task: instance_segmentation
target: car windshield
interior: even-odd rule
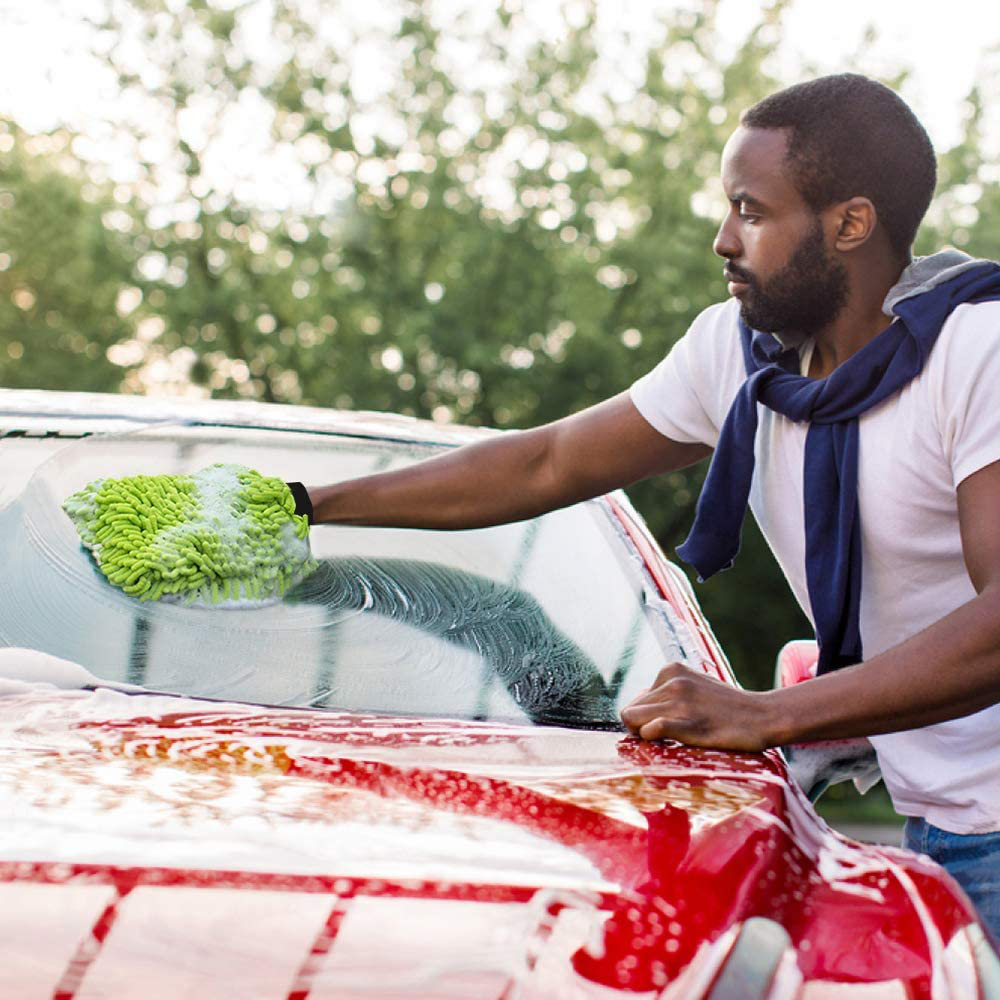
[[[66,446],[39,468],[18,497],[0,512],[0,540],[7,564],[0,585],[0,644],[37,648],[80,663],[100,678],[172,693],[261,704],[405,715],[423,715],[617,729],[618,708],[651,682],[663,662],[686,659],[683,631],[656,592],[607,501],[593,501],[520,524],[457,532],[314,526],[310,540],[319,568],[275,606],[252,609],[206,609],[132,600],[103,581],[60,506],[66,496],[98,477],[193,472],[218,461],[244,464],[271,475],[313,483],[338,481],[419,461],[440,448],[430,444],[308,432],[173,425],[82,440]]]

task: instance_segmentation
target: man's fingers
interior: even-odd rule
[[[643,725],[637,730],[636,735],[645,740],[661,740],[669,738],[669,729],[667,721],[662,717],[657,717]]]
[[[621,711],[621,717],[626,726],[635,733],[644,725],[661,713],[656,706],[652,705],[638,704],[634,702]]]
[[[759,751],[772,744],[767,733],[766,705],[761,695],[732,688],[720,680],[678,664],[671,664],[661,670],[652,688],[642,693],[621,711],[621,719],[631,734],[650,741],[673,740],[692,746],[749,751]]]
[[[653,686],[640,693],[621,712],[621,717],[626,726],[634,732],[657,716],[661,715],[673,704],[684,704],[684,699],[690,695],[690,686],[696,676],[694,671],[680,663],[672,663],[660,670]]]
[[[626,726],[632,734],[646,740],[669,739],[683,739],[683,734],[692,727],[684,719],[673,717],[669,706],[662,701],[655,705],[631,707],[622,711],[622,718]]]
[[[664,686],[677,677],[690,672],[689,668],[679,663],[671,663],[660,670],[651,686],[640,691],[634,696],[624,711],[642,705],[662,701]]]
[[[646,740],[674,739],[683,742],[693,742],[701,715],[698,705],[701,686],[706,680],[712,680],[681,664],[673,663],[661,670],[653,687],[640,695],[621,711],[621,719],[632,734]]]
[[[652,687],[642,692],[620,712],[622,721],[632,734],[646,740],[672,739],[697,745],[705,728],[705,700],[707,694],[710,704],[717,696],[718,687],[727,687],[715,678],[709,677],[680,663],[671,663],[660,670]]]

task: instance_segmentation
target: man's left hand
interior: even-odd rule
[[[633,700],[621,713],[622,720],[632,734],[648,740],[672,739],[691,746],[744,751],[760,751],[774,744],[769,735],[770,725],[766,693],[749,692],[738,689],[678,663],[672,663],[660,671],[653,686]]]

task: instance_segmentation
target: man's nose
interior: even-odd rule
[[[727,217],[721,225],[713,242],[713,251],[720,257],[727,259],[738,257],[741,251],[741,245],[735,234],[731,225],[731,217]]]

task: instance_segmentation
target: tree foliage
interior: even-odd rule
[[[607,20],[613,5],[567,0],[551,25],[532,20],[530,4],[472,5],[448,21],[440,4],[398,0],[358,17],[356,6],[301,0],[244,3],[109,0],[93,28],[94,48],[118,76],[121,98],[97,142],[63,133],[28,137],[12,122],[0,123],[0,382],[5,385],[135,392],[164,391],[395,411],[444,420],[518,428],[549,421],[620,392],[658,361],[701,309],[724,295],[719,261],[710,253],[721,195],[716,179],[719,153],[741,110],[780,84],[767,72],[784,3],[776,3],[736,52],[721,60],[714,1],[652,17],[645,41]],[[776,646],[808,629],[752,527],[738,568],[705,586],[700,596],[746,682],[765,685]],[[966,140],[942,159],[942,192],[921,246],[944,240],[997,256],[998,184],[985,178],[978,135],[983,103],[973,93]],[[686,531],[703,471],[697,468],[638,485],[631,494],[669,552]],[[104,146],[127,151],[128,167],[104,162]]]
[[[114,391],[121,381],[121,370],[108,360],[106,351],[131,334],[115,308],[120,290],[129,283],[133,262],[130,247],[105,225],[104,212],[113,210],[83,178],[78,164],[68,155],[68,137],[61,133],[51,136],[28,136],[13,123],[0,124],[0,317],[0,384],[9,387],[72,387],[79,390]]]

